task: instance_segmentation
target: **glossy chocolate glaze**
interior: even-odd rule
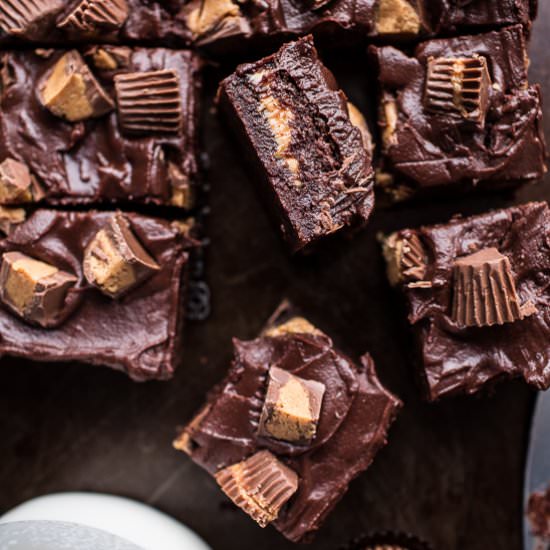
[[[294,541],[307,541],[321,525],[334,506],[346,492],[349,482],[369,466],[377,452],[386,442],[387,431],[401,405],[398,399],[382,387],[376,376],[374,364],[369,355],[363,356],[359,366],[335,349],[329,337],[320,332],[312,333],[289,333],[277,336],[263,336],[247,342],[234,339],[234,358],[226,379],[209,395],[207,403],[184,433],[190,437],[190,454],[194,461],[213,474],[225,467],[245,459],[261,449],[268,449],[299,475],[299,488],[273,524],[288,538]],[[326,389],[315,439],[310,445],[296,445],[258,435],[257,430],[266,387],[269,365],[275,365],[303,378],[323,383]]]
[[[169,222],[136,214],[124,214],[137,238],[160,266],[160,270],[120,299],[109,298],[88,283],[83,274],[82,261],[85,249],[96,233],[105,225],[112,213],[92,211],[81,213],[46,210],[37,210],[29,219],[15,228],[11,234],[0,242],[0,252],[19,251],[64,270],[77,277],[77,282],[69,291],[56,328],[46,329],[30,325],[0,305],[0,354],[20,356],[39,361],[80,361],[96,365],[105,365],[126,372],[133,380],[166,379],[171,377],[179,359],[179,341],[183,316],[182,287],[188,260],[188,250],[194,243]]]
[[[94,49],[84,51],[87,63],[100,83],[114,100],[113,77],[122,72],[174,69],[179,74],[183,124],[178,135],[156,134],[141,136],[127,136],[121,132],[115,111],[96,119],[71,124],[55,116],[41,105],[37,91],[40,79],[64,52],[60,51],[9,51],[0,54],[2,81],[0,92],[0,159],[11,157],[26,163],[45,193],[44,201],[54,204],[64,204],[127,201],[170,204],[172,189],[168,171],[168,161],[174,162],[192,187],[197,172],[196,141],[200,61],[190,51],[175,51],[164,49],[107,47],[103,50],[120,60],[120,68],[113,70],[98,69],[94,66],[93,55]]]
[[[59,8],[53,13],[53,17],[49,17],[43,20],[29,33],[22,36],[16,36],[8,33],[0,28],[0,44],[8,45],[24,43],[29,43],[57,45],[63,47],[70,43],[74,44],[95,42],[127,44],[133,42],[148,43],[166,46],[172,45],[183,46],[189,45],[191,41],[191,34],[187,26],[184,15],[184,3],[173,0],[158,1],[154,0],[126,0],[128,7],[128,17],[120,28],[106,31],[99,29],[97,33],[91,34],[58,27],[57,24],[61,22],[80,4],[81,0],[71,0],[59,3]]]
[[[393,172],[394,180],[390,190],[409,189],[405,194],[424,192],[443,186],[461,191],[481,186],[489,189],[518,184],[539,179],[545,172],[545,147],[541,124],[542,115],[539,86],[527,86],[527,57],[522,26],[513,26],[500,31],[480,35],[427,41],[418,46],[412,58],[391,47],[377,48],[371,47],[371,51],[380,69],[379,79],[384,96],[395,99],[397,110],[397,121],[392,144],[385,147],[381,169]],[[428,112],[423,104],[427,62],[432,57],[467,57],[475,54],[482,55],[487,59],[492,83],[487,114],[484,127],[465,120]]]
[[[409,310],[409,321],[418,334],[423,364],[422,375],[425,381],[428,399],[433,400],[446,395],[461,393],[471,394],[477,392],[487,383],[503,377],[520,377],[541,391],[550,387],[550,334],[548,290],[550,286],[550,211],[546,203],[529,203],[524,205],[491,212],[469,218],[455,218],[448,223],[409,231],[417,234],[426,248],[428,261],[424,281],[431,283],[431,287],[420,288],[405,284],[402,289],[406,296]],[[532,302],[537,311],[525,318],[500,325],[480,327],[459,327],[452,319],[452,272],[455,259],[488,247],[494,247],[509,258],[521,304]]]
[[[363,146],[360,130],[350,122],[347,107],[347,100],[330,73],[320,61],[310,36],[282,47],[278,52],[255,63],[239,66],[234,74],[222,81],[219,94],[221,105],[241,139],[264,183],[263,191],[267,196],[267,203],[274,209],[285,238],[294,252],[329,234],[351,225],[364,225],[373,209],[373,175],[370,156]],[[266,118],[264,103],[265,97],[277,103],[276,126],[283,117],[281,136],[276,136]],[[281,141],[286,141],[284,154],[280,154]],[[287,113],[284,117],[279,116],[280,111]]]

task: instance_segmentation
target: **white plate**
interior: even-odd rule
[[[76,493],[62,493],[36,498],[15,508],[0,518],[0,526],[13,522],[34,521],[58,521],[90,527],[115,535],[146,550],[211,550],[208,546],[190,529],[165,514],[145,505],[129,499],[107,495],[106,494]]]

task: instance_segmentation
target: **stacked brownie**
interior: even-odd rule
[[[154,11],[147,3],[122,0],[72,2],[4,0],[0,1],[1,42],[7,45],[0,53],[0,220],[5,237],[0,243],[2,258],[0,270],[1,332],[0,352],[40,360],[77,360],[124,370],[133,380],[170,379],[181,356],[180,343],[190,250],[196,246],[191,215],[197,190],[197,128],[201,63],[194,51],[124,45],[132,41],[147,42],[186,36],[185,25],[179,24],[169,3]],[[147,204],[166,207],[153,213],[166,219],[132,212]]]

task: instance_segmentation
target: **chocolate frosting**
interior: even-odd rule
[[[397,108],[397,121],[392,143],[385,146],[382,169],[393,172],[396,180],[395,185],[403,185],[418,192],[439,186],[452,186],[462,191],[478,185],[494,188],[504,185],[512,185],[541,178],[545,171],[545,147],[541,124],[540,87],[527,85],[527,57],[522,26],[514,26],[501,31],[472,36],[427,41],[418,46],[412,58],[391,47],[370,48],[380,70],[379,77],[385,100],[394,100]],[[432,58],[470,57],[480,55],[487,59],[492,83],[484,126],[443,113],[432,113],[424,106],[424,91],[428,61]]]
[[[220,103],[228,114],[264,180],[264,191],[268,196],[268,204],[274,205],[285,237],[293,249],[297,250],[345,226],[365,224],[373,207],[373,173],[370,163],[371,159],[363,144],[360,130],[351,123],[347,108],[347,99],[336,83],[333,76],[320,61],[311,36],[284,45],[278,52],[255,63],[242,65],[220,84]],[[276,128],[282,127],[279,142],[266,118],[265,105],[278,104],[273,113]],[[284,142],[284,156],[280,152]]]
[[[112,213],[92,211],[81,213],[46,210],[37,210],[29,219],[16,227],[9,236],[0,242],[0,252],[18,251],[55,266],[75,276],[78,282],[69,290],[61,316],[61,322],[54,328],[46,329],[30,325],[12,313],[4,306],[0,305],[0,354],[19,356],[41,361],[80,361],[97,365],[105,365],[126,372],[133,380],[166,379],[171,377],[178,362],[179,351],[178,344],[182,314],[182,283],[188,259],[188,250],[194,243],[169,222],[136,214],[124,214],[134,234],[160,267],[151,277],[118,300],[107,297],[87,282],[83,274],[82,261],[85,249],[97,232],[105,226]]]
[[[422,350],[423,372],[429,399],[457,393],[473,393],[481,389],[487,382],[503,377],[523,377],[528,383],[541,390],[550,387],[550,325],[548,321],[548,289],[550,285],[550,212],[546,203],[529,203],[524,205],[491,212],[469,218],[456,218],[445,224],[412,230],[423,242],[429,257],[424,281],[428,283],[421,288],[406,284],[402,287],[409,305],[409,320],[418,333]],[[477,327],[458,326],[452,319],[453,267],[456,259],[492,246],[509,259],[520,304],[531,303],[536,309],[528,317],[501,325]]]
[[[51,2],[55,9],[33,26],[32,32],[25,33],[24,37],[13,35],[0,28],[0,44],[7,45],[15,45],[21,42],[64,46],[68,44],[75,44],[88,42],[121,43],[125,44],[130,42],[152,43],[165,46],[188,46],[191,41],[191,33],[187,26],[184,15],[184,2],[179,2],[175,0],[127,0],[128,15],[119,27],[113,28],[98,27],[97,32],[86,32],[63,23],[67,18],[80,4],[82,0],[71,0],[64,2]]]
[[[387,431],[400,406],[400,401],[381,386],[376,376],[373,360],[367,354],[363,357],[360,365],[356,365],[335,349],[329,337],[319,332],[314,334],[287,334],[274,337],[266,336],[247,342],[234,340],[234,359],[226,379],[211,393],[204,408],[186,430],[192,441],[191,458],[200,465],[213,474],[223,468],[241,461],[262,449],[268,449],[299,475],[298,490],[273,524],[288,538],[296,542],[306,540],[319,528],[330,511],[346,491],[350,481],[369,466],[378,450],[385,444]],[[268,370],[271,364],[303,378],[323,383],[326,388],[316,436],[311,445],[297,445],[257,435],[258,423],[265,393]]]
[[[40,80],[62,55],[62,50],[44,56],[32,51],[4,52],[0,57],[0,69],[3,77],[0,89],[0,159],[11,157],[27,164],[45,193],[45,201],[54,204],[92,203],[120,201],[149,202],[157,204],[169,204],[173,192],[169,171],[169,162],[178,166],[184,178],[192,183],[197,171],[196,148],[196,130],[198,111],[198,73],[200,62],[192,52],[158,49],[107,47],[103,50],[120,60],[120,67],[114,71],[94,68],[93,49],[85,58],[97,79],[110,96],[114,98],[113,79],[116,74],[140,71],[172,69],[178,73],[181,102],[182,130],[176,134],[151,134],[143,136],[127,136],[122,133],[116,111],[96,119],[75,123],[67,122],[51,113],[40,104],[37,89]]]

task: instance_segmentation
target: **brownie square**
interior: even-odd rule
[[[94,46],[83,50],[42,50],[8,51],[0,54],[0,110],[0,175],[4,161],[17,161],[20,170],[25,171],[32,182],[32,192],[3,195],[0,189],[0,203],[9,204],[41,200],[50,204],[107,203],[150,203],[183,207],[192,206],[197,174],[197,127],[200,60],[192,52],[153,48],[133,48],[113,46]]]
[[[366,150],[361,132],[351,121],[346,98],[331,74],[320,61],[310,36],[285,45],[276,53],[257,62],[239,66],[235,72],[221,83],[219,90],[219,103],[244,145],[258,173],[258,182],[266,196],[266,202],[273,212],[285,238],[294,252],[301,249],[328,235],[347,227],[365,225],[373,207],[373,176],[370,153]]]
[[[379,449],[385,445],[388,429],[401,405],[400,401],[383,387],[377,378],[373,361],[367,353],[358,365],[336,349],[329,337],[304,319],[284,309],[277,313],[259,337],[251,341],[234,340],[234,358],[226,378],[210,393],[204,406],[173,444],[215,477],[224,492],[262,526],[271,522],[284,536],[293,541],[308,541],[321,526],[330,512],[346,492],[350,482],[370,465]]]
[[[409,321],[418,337],[422,362],[421,374],[429,401],[451,394],[473,394],[489,383],[502,378],[521,377],[540,391],[550,386],[550,327],[548,323],[548,287],[550,283],[550,212],[546,203],[529,203],[468,218],[457,217],[444,224],[399,231],[385,239],[384,248],[390,281],[404,292],[408,307]]]
[[[542,128],[541,96],[539,86],[528,86],[527,75],[528,60],[522,26],[513,26],[497,32],[426,41],[417,47],[412,57],[392,47],[370,48],[378,67],[381,92],[379,111],[383,147],[377,182],[381,191],[385,192],[394,200],[402,200],[417,194],[463,192],[476,188],[491,189],[514,186],[539,179],[545,172],[545,146]]]
[[[64,46],[68,44],[97,43],[97,42],[126,44],[136,42],[169,46],[188,46],[191,41],[191,33],[186,24],[183,2],[146,0],[4,0],[0,4],[0,43],[18,45],[41,44]]]
[[[95,365],[104,365],[126,372],[133,380],[166,379],[171,377],[182,353],[179,345],[184,311],[183,294],[190,249],[195,245],[186,225],[131,213],[89,211],[84,213],[39,209],[26,220],[16,225],[7,237],[0,241],[1,262],[0,269],[0,354],[18,356],[40,361],[79,361]]]

